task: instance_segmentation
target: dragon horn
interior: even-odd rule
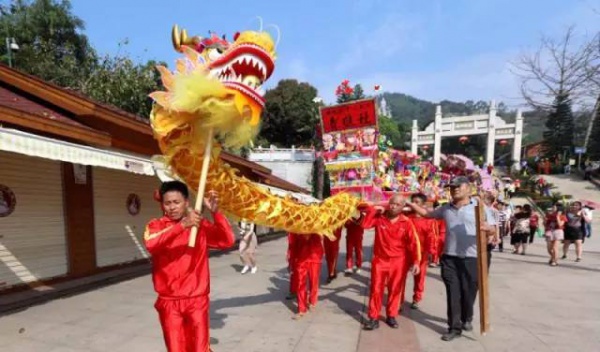
[[[184,45],[196,45],[200,43],[201,39],[200,37],[196,36],[190,38],[187,33],[185,29],[180,30],[178,25],[174,25],[172,29],[172,43],[176,51],[183,52],[181,47]]]

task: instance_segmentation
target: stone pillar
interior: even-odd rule
[[[520,163],[521,159],[522,138],[523,124],[523,120],[522,111],[517,109],[517,114],[515,122],[515,129],[514,134],[513,149],[512,158],[515,162]]]
[[[492,100],[490,106],[488,125],[488,132],[487,141],[486,156],[485,160],[488,165],[494,165],[495,140],[496,135],[495,131],[496,125],[495,127],[496,117],[496,104],[494,100]]]
[[[441,144],[442,122],[442,115],[441,104],[436,107],[435,119],[434,124],[434,141],[433,162],[435,166],[440,166],[441,154]]]
[[[411,153],[416,154],[417,154],[418,150],[418,146],[417,141],[418,143],[418,125],[417,120],[413,120],[412,128],[411,133]]]

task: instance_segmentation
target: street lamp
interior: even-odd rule
[[[13,52],[16,52],[20,50],[20,48],[13,37],[6,37],[5,40],[6,44],[6,48],[8,59],[9,67],[13,68]]]

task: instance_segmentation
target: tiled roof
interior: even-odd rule
[[[75,126],[86,128],[88,127],[71,119],[57,111],[49,108],[36,102],[31,99],[29,99],[23,94],[18,94],[4,87],[0,86],[0,106],[4,106],[23,112],[38,116],[46,119],[55,120]]]

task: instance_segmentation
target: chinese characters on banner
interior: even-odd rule
[[[325,166],[330,175],[331,193],[348,192],[364,199],[371,199],[375,171],[374,167],[378,148],[378,132],[377,117],[374,99],[365,99],[329,107],[321,108],[321,120],[322,138],[324,150]]]
[[[323,130],[323,134],[334,132],[377,126],[377,117],[374,99],[369,99],[367,100],[361,100],[349,103],[342,104],[330,107],[325,107],[320,109]]]

